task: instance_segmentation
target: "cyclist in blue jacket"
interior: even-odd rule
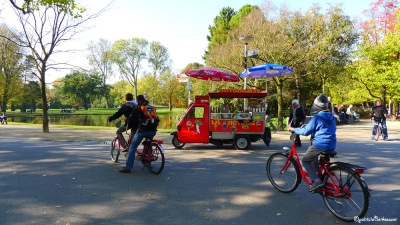
[[[315,99],[311,108],[311,113],[315,114],[305,127],[301,127],[297,128],[289,127],[289,131],[293,131],[295,134],[306,136],[310,135],[313,140],[312,144],[307,150],[304,155],[302,159],[302,163],[305,169],[308,173],[310,178],[313,182],[313,183],[308,191],[312,192],[323,186],[321,181],[317,174],[318,168],[318,156],[321,152],[326,151],[334,151],[336,147],[336,125],[334,116],[328,108],[329,101],[326,96],[320,95]]]

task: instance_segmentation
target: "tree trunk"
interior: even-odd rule
[[[282,93],[283,85],[280,81],[277,85],[277,94],[278,112],[278,128],[276,128],[280,131],[284,130],[283,117],[283,100]]]
[[[41,95],[42,101],[43,115],[43,119],[42,128],[44,133],[49,133],[49,129],[48,112],[48,106],[46,92],[45,73],[46,69],[45,65],[42,65],[41,78]]]
[[[134,83],[134,92],[136,98],[138,94],[137,87],[137,81],[135,78]],[[136,100],[136,99],[135,98],[135,100]]]
[[[380,91],[382,101],[382,105],[386,105],[386,86],[381,86]]]
[[[105,88],[105,97],[104,95],[105,98],[106,108],[109,108],[109,100],[110,96],[109,98],[109,92],[107,88]]]

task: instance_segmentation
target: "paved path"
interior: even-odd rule
[[[228,144],[221,150],[212,145],[195,144],[188,145],[182,150],[175,150],[170,143],[170,134],[158,134],[158,138],[165,140],[166,166],[160,175],[153,175],[142,169],[138,162],[134,165],[133,174],[121,174],[116,171],[124,163],[116,164],[109,161],[109,145],[101,143],[114,135],[115,130],[97,131],[93,132],[51,128],[51,133],[43,136],[39,128],[9,125],[0,126],[0,225],[55,224],[87,225],[92,224],[166,224],[245,225],[272,224],[282,225],[303,224],[322,225],[346,224],[336,218],[328,211],[319,195],[307,193],[307,185],[301,184],[295,192],[288,194],[279,193],[270,184],[265,175],[265,162],[272,153],[290,145],[288,132],[279,132],[273,135],[273,141],[268,149],[262,142],[253,144],[249,151],[238,151]],[[400,122],[388,122],[389,132],[392,141],[369,141],[371,125],[367,121],[338,127],[338,144],[339,160],[363,165],[369,168],[363,176],[372,191],[370,208],[365,218],[371,219],[394,218],[396,222],[361,222],[365,224],[400,224],[400,162]],[[303,152],[307,147],[306,142],[299,152]]]

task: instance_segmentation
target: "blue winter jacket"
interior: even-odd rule
[[[297,134],[305,136],[312,135],[314,147],[321,150],[330,151],[335,150],[336,146],[336,126],[335,119],[332,113],[327,111],[321,111],[313,116],[313,117],[307,124],[304,128],[295,128],[294,131]]]

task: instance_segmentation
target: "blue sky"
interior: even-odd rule
[[[201,58],[208,44],[206,37],[209,33],[208,28],[223,7],[229,6],[237,11],[245,4],[260,5],[265,2],[262,0],[114,0],[111,9],[95,20],[91,23],[92,28],[81,34],[79,39],[74,42],[69,44],[82,49],[86,48],[89,41],[96,41],[100,38],[104,38],[113,41],[135,37],[142,38],[152,41],[157,41],[168,48],[173,64],[174,71],[179,72],[189,63],[195,62],[204,63]],[[273,0],[272,2],[278,6],[282,4],[286,5],[292,10],[306,10],[310,8],[314,2],[318,2],[322,7],[326,7],[328,3],[342,4],[346,13],[351,16],[361,16],[363,10],[368,9],[372,0],[285,0]],[[107,4],[110,0],[80,0],[86,4],[89,11],[94,11]],[[79,55],[69,55],[68,57],[72,63],[80,64],[84,68],[85,57],[81,52]],[[1,13],[2,17],[9,18],[9,8],[3,3],[0,7],[7,9]],[[60,73],[56,74],[49,80],[54,80]],[[7,23],[10,21],[6,19]]]

